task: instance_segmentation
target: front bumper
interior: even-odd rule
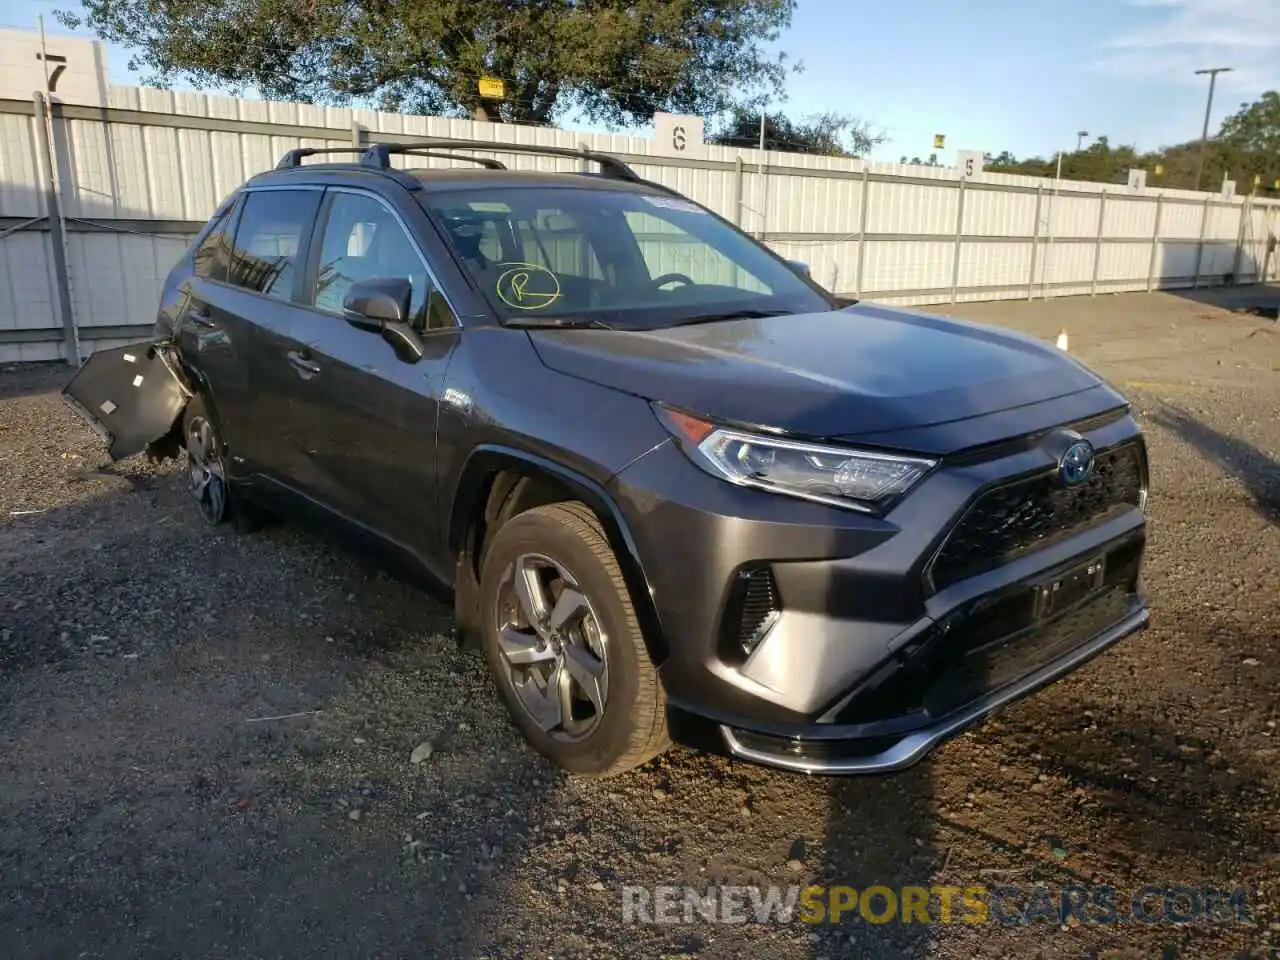
[[[724,484],[693,467],[672,447],[656,449],[615,478],[612,490],[634,537],[670,653],[658,668],[667,694],[675,740],[790,770],[839,774],[888,772],[912,765],[941,742],[1009,703],[1047,685],[1148,623],[1141,577],[1146,521],[1141,506],[1112,510],[1066,536],[1045,538],[1035,549],[944,582],[929,576],[944,536],[980,494],[1046,467],[1046,452],[1032,444],[996,451],[996,456],[943,466],[886,517],[876,518]],[[1096,425],[1087,435],[1101,451],[1139,441],[1136,426],[1128,415]],[[754,648],[734,626],[756,603],[779,608],[761,618]],[[735,600],[744,574],[768,569],[771,589],[755,599]],[[1050,593],[1062,600],[1042,605]]]
[[[911,767],[943,742],[976,725],[1001,708],[1027,696],[1071,672],[1122,639],[1147,628],[1150,611],[1136,600],[1132,611],[1121,620],[1063,656],[1004,687],[981,696],[932,723],[895,738],[893,734],[869,735],[865,727],[815,724],[786,733],[749,731],[726,724],[716,725],[727,753],[745,760],[795,772],[831,775],[887,773]]]

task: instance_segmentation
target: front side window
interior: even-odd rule
[[[695,204],[680,197],[641,191],[568,186],[529,189],[518,187],[424,193],[421,199],[455,254],[502,321],[530,322],[542,317],[598,323],[629,329],[649,329],[734,315],[816,312],[834,309],[836,303],[750,237]]]
[[[416,329],[453,325],[443,302],[433,296],[428,272],[421,257],[397,219],[382,203],[370,196],[348,193],[334,193],[321,238],[313,305],[319,309],[341,315],[347,292],[355,282],[379,278],[407,278],[412,288],[408,320]]]
[[[235,244],[228,278],[230,283],[261,294],[281,299],[290,299],[299,267],[298,261],[304,238],[311,231],[319,204],[320,192],[315,190],[252,191],[246,198],[235,234]]]

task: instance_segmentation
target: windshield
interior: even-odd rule
[[[626,329],[647,329],[735,316],[830,311],[836,304],[747,236],[691,202],[668,195],[605,189],[515,187],[425,194],[422,201],[501,320],[524,325],[590,325]]]

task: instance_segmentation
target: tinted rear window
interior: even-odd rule
[[[235,243],[229,277],[230,283],[255,292],[282,299],[291,299],[302,249],[314,223],[321,195],[319,190],[252,191],[246,198],[235,233]]]

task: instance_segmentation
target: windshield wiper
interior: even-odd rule
[[[514,316],[504,320],[502,325],[515,328],[542,329],[597,329],[614,330],[615,328],[600,320],[592,318],[569,317]]]
[[[792,311],[780,309],[769,310],[753,309],[746,310],[736,310],[713,313],[701,314],[679,320],[665,326],[670,327],[742,319],[758,319],[789,315]]]

